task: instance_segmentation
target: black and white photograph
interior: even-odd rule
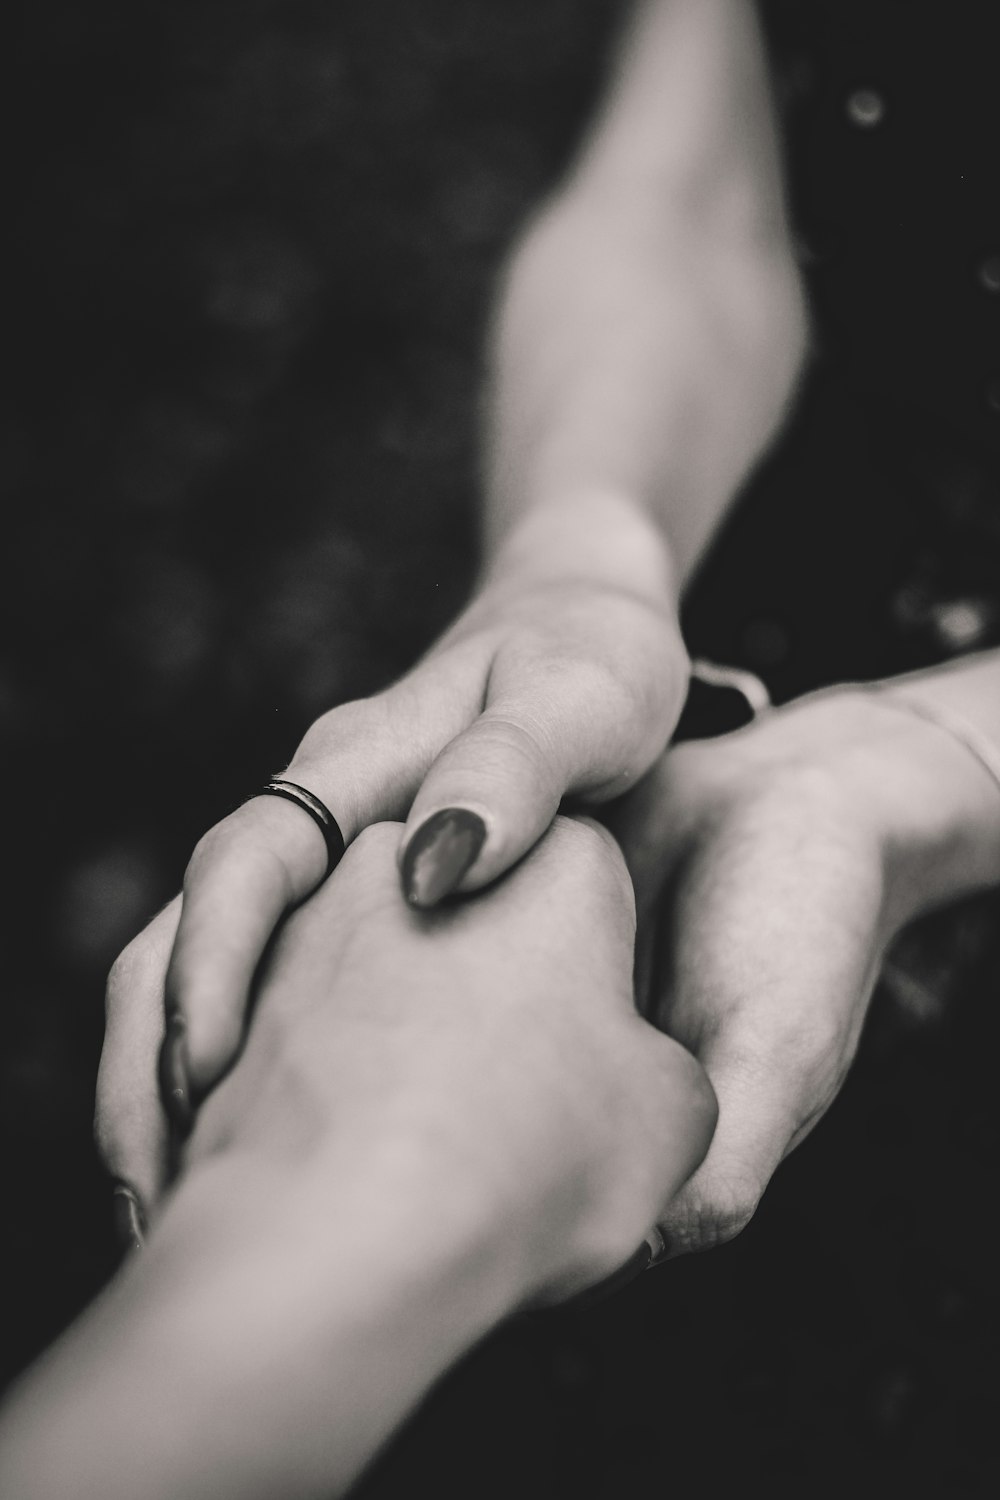
[[[1,62],[7,104],[0,469],[0,729],[5,879],[0,922],[3,1311],[0,1326],[1,1500],[731,1500],[992,1500],[1000,1491],[1000,1288],[993,1206],[1000,1162],[1000,98],[991,0],[12,0]]]

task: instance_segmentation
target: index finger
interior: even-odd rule
[[[164,1100],[183,1126],[197,1101],[207,1093],[231,1064],[242,1042],[247,1000],[258,964],[280,918],[318,885],[327,871],[328,853],[323,837],[308,813],[280,797],[262,796],[249,801],[207,833],[195,849],[184,877],[183,903],[166,977],[167,1037],[161,1062]]]

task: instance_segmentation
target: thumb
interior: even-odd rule
[[[856,1045],[857,1027],[845,1016],[839,1025],[815,1028],[803,1017],[799,1026],[773,1026],[762,1008],[725,1016],[705,1033],[707,1040],[692,1048],[712,1083],[718,1104],[718,1121],[707,1155],[670,1204],[661,1222],[670,1255],[712,1248],[737,1236],[750,1222],[773,1174],[787,1155],[804,1140],[834,1101],[848,1070]]]
[[[647,771],[667,743],[681,705],[685,684],[683,671],[671,671],[659,652],[645,663],[633,661],[629,673],[617,673],[600,660],[551,658],[509,671],[499,659],[491,673],[484,710],[471,726],[448,744],[429,769],[411,806],[400,851],[401,877],[406,897],[414,906],[429,908],[451,893],[476,891],[501,875],[532,848],[551,823],[564,797],[573,796],[591,804],[617,797]]]
[[[715,1134],[705,1159],[669,1204],[659,1223],[670,1256],[717,1247],[738,1235],[750,1222],[770,1179],[797,1134],[800,1102],[777,1089],[774,1071],[762,1063],[735,1058],[706,1068],[718,1102],[718,1119]]]

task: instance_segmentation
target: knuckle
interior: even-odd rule
[[[381,739],[396,732],[411,716],[412,692],[408,694],[400,683],[391,688],[366,698],[354,699],[330,709],[313,722],[304,735],[286,772],[294,779],[321,772],[329,757]]]
[[[701,1131],[706,1149],[718,1122],[719,1112],[718,1098],[707,1071],[693,1054],[668,1038],[664,1037],[673,1049],[672,1067],[681,1074],[685,1099],[685,1106],[693,1127]]]
[[[565,854],[566,864],[584,889],[591,891],[603,907],[612,904],[623,907],[635,923],[635,903],[634,890],[621,849],[611,833],[602,825],[591,818],[558,814],[548,837]]]
[[[249,883],[257,893],[284,906],[298,898],[301,880],[294,860],[279,842],[272,843],[252,828],[223,823],[215,826],[200,838],[190,857],[184,874],[183,889],[186,900],[196,899],[210,887],[215,891],[236,879],[244,890]]]
[[[394,860],[404,825],[398,822],[385,821],[368,824],[361,830],[353,841],[347,855],[353,862],[382,862],[390,858]]]
[[[294,861],[285,849],[262,843],[247,843],[242,853],[237,853],[228,868],[232,873],[239,862],[244,878],[252,878],[252,884],[257,896],[283,910],[300,898],[309,888],[302,889],[303,882],[296,869]]]
[[[192,881],[202,875],[207,867],[214,863],[223,850],[226,834],[223,824],[217,824],[200,836],[191,853],[185,871],[183,883],[186,890]]]
[[[647,704],[640,680],[634,671],[620,669],[618,664],[598,659],[568,664],[568,670],[564,667],[570,687],[591,703],[597,702],[618,721],[629,726],[636,721]]]
[[[438,805],[443,798],[471,796],[478,802],[506,807],[516,798],[516,806],[545,813],[544,822],[547,826],[566,788],[566,774],[559,736],[541,716],[510,706],[500,709],[489,709],[445,748],[424,780],[422,795]]]
[[[367,823],[404,816],[421,782],[435,759],[474,720],[482,701],[482,688],[466,703],[461,686],[451,684],[443,674],[433,677],[422,667],[377,695],[338,706],[310,727],[284,774],[327,802],[348,841]]]
[[[532,674],[535,687],[540,688],[547,698],[576,715],[583,713],[591,717],[597,709],[606,732],[608,725],[614,725],[619,733],[632,727],[640,716],[644,697],[634,671],[620,669],[616,664],[598,657],[563,652],[536,666]]]
[[[435,652],[371,701],[380,707],[387,727],[405,731],[420,740],[426,737],[429,743],[437,743],[442,734],[450,737],[472,721],[481,710],[489,659],[479,646],[472,651],[452,648]]]
[[[550,681],[544,685],[545,701],[556,707],[564,730],[560,739],[568,744],[575,782],[580,790],[603,799],[625,790],[637,776],[645,772],[666,746],[675,717],[670,684],[636,667],[604,659],[564,657],[552,663]]]
[[[524,763],[532,773],[549,772],[554,755],[554,734],[541,715],[496,708],[485,710],[469,734],[466,747],[479,758],[485,757],[484,769],[489,769],[490,760],[495,758],[503,767],[512,759]]]
[[[307,761],[313,752],[325,753],[331,743],[343,735],[348,735],[361,724],[372,711],[378,699],[354,699],[338,705],[319,716],[308,728],[296,752],[295,763]]]
[[[678,1043],[635,1016],[637,1058],[635,1077],[645,1077],[647,1083],[642,1092],[648,1131],[656,1140],[668,1140],[671,1144],[671,1170],[674,1175],[674,1192],[698,1169],[709,1151],[718,1120],[719,1108],[717,1096],[705,1069],[694,1056]]]

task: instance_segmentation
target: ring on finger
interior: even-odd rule
[[[298,784],[284,778],[276,777],[268,780],[262,788],[252,794],[250,800],[259,796],[274,796],[282,798],[298,806],[312,818],[323,836],[327,851],[328,861],[324,879],[332,873],[345,852],[345,840],[336,819],[323,802],[313,793]]]

